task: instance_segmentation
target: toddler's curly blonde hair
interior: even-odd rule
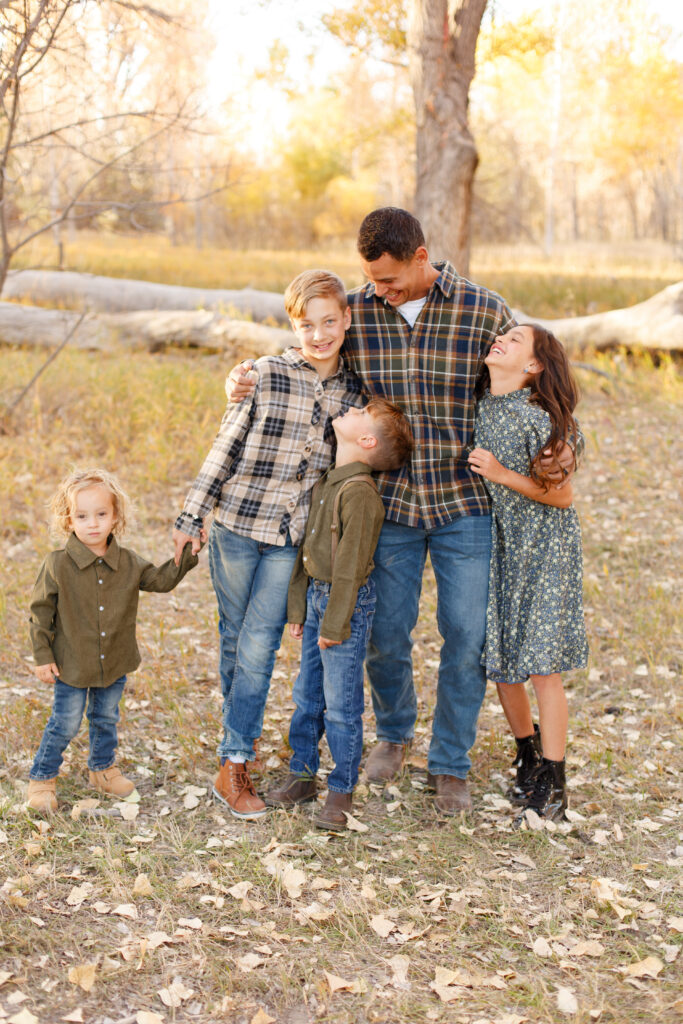
[[[73,471],[63,479],[49,503],[50,515],[50,535],[56,539],[68,538],[72,531],[71,519],[75,504],[75,498],[78,493],[93,486],[103,486],[112,494],[114,517],[113,534],[118,537],[124,533],[131,520],[132,512],[131,502],[114,475],[100,468],[90,468]]]

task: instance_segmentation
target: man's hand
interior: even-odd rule
[[[571,478],[575,470],[575,455],[571,447],[564,442],[559,442],[556,446],[554,454],[552,448],[544,449],[540,460],[540,467],[542,472],[558,490],[562,488]]]
[[[172,534],[174,549],[174,563],[179,566],[181,559],[183,550],[188,541],[191,545],[191,551],[193,555],[199,554],[202,545],[206,543],[207,537],[207,531],[202,527],[199,537],[193,536],[174,528]]]
[[[239,402],[252,395],[258,378],[258,373],[254,369],[254,360],[245,360],[230,371],[225,384],[226,394],[229,402]]]
[[[303,635],[303,624],[299,623],[289,623],[289,631],[290,637],[296,640],[301,640]]]
[[[490,481],[500,483],[504,483],[504,477],[506,470],[490,451],[480,448],[475,448],[468,457],[468,462],[472,470]]]
[[[39,666],[35,666],[34,671],[39,680],[44,683],[50,685],[54,683],[59,674],[58,666],[54,663]]]
[[[333,640],[325,638],[321,636],[318,640],[318,645],[321,650],[324,650],[328,648],[333,646],[340,645],[342,641],[338,640]]]

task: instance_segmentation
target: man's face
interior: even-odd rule
[[[422,298],[427,295],[431,284],[425,273],[425,267],[429,266],[427,250],[421,245],[409,260],[399,261],[385,252],[378,260],[368,262],[361,259],[361,269],[370,282],[374,284],[377,297],[385,299],[392,306],[399,306],[406,302]]]

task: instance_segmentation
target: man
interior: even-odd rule
[[[424,564],[429,553],[437,584],[437,623],[442,640],[427,780],[436,793],[436,809],[447,816],[472,808],[466,779],[487,678],[480,662],[484,642],[490,547],[490,504],[481,478],[470,470],[466,459],[472,443],[475,409],[475,385],[491,341],[515,323],[510,309],[498,295],[460,277],[449,261],[430,262],[420,223],[407,211],[390,207],[372,211],[361,224],[357,244],[363,271],[369,283],[348,295],[352,316],[342,351],[349,366],[356,371],[370,396],[382,396],[405,410],[416,442],[413,457],[403,469],[377,476],[386,514],[375,556],[376,612],[366,660],[379,741],[365,763],[370,781],[388,781],[399,773],[414,734],[417,706],[412,672],[411,633],[416,623]],[[247,392],[232,388],[230,394],[235,400]]]

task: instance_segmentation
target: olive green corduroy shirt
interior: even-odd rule
[[[350,623],[356,603],[359,588],[366,582],[374,566],[373,557],[384,518],[384,506],[378,493],[361,481],[351,484],[342,493],[338,512],[339,536],[333,572],[331,564],[331,531],[334,501],[337,490],[349,477],[364,473],[371,475],[372,469],[361,461],[338,467],[331,467],[321,478],[314,491],[304,539],[300,547],[291,577],[288,598],[288,622],[304,623],[306,615],[306,593],[309,577],[331,583],[329,599],[321,627],[321,635],[327,639],[343,641],[350,636]]]
[[[97,556],[72,533],[64,548],[49,553],[41,567],[31,598],[30,631],[36,665],[57,664],[61,681],[75,687],[105,687],[139,666],[140,660],[135,631],[139,591],[166,592],[172,590],[198,561],[188,543],[183,550],[180,567],[171,559],[157,567],[131,550],[119,546],[115,538],[111,538],[105,555]]]

